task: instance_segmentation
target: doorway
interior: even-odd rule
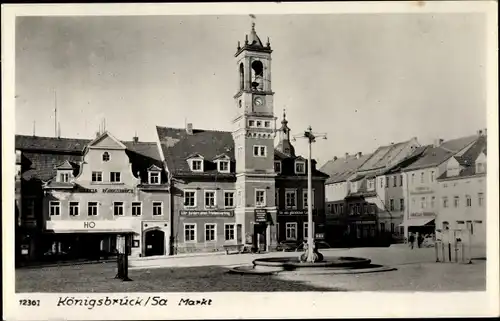
[[[165,254],[165,232],[159,229],[153,229],[145,232],[145,256],[157,256]]]
[[[267,224],[255,224],[254,227],[254,242],[253,247],[259,252],[265,252],[267,249],[267,239],[266,235],[267,229]]]

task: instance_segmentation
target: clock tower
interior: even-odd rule
[[[255,31],[255,23],[252,23],[250,34],[246,36],[243,46],[239,41],[235,55],[238,78],[237,92],[234,96],[235,103],[232,133],[235,145],[237,204],[235,213],[237,225],[241,227],[242,241],[246,243],[252,242],[253,247],[257,247],[269,249],[276,245],[276,231],[275,227],[276,219],[275,192],[274,151],[274,144],[276,120],[273,108],[273,94],[271,84],[271,46],[268,38],[265,46]]]

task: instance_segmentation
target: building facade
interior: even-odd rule
[[[406,181],[406,191],[408,202],[407,210],[403,225],[406,238],[410,232],[426,234],[430,234],[434,233],[435,227],[435,220],[439,208],[437,200],[438,177],[443,174],[446,168],[446,161],[455,155],[458,156],[465,152],[476,140],[478,136],[476,135],[446,141],[438,140],[431,146],[425,150],[421,157],[411,164],[403,169],[404,174]]]
[[[445,171],[438,177],[437,200],[439,210],[436,217],[436,229],[439,239],[446,242],[455,243],[457,239],[472,245],[472,257],[486,257],[486,216],[487,212],[486,197],[486,187],[487,159],[486,154],[487,140],[485,135],[481,135],[474,144],[464,153],[460,156],[451,157],[445,164]]]
[[[137,140],[130,142],[122,142],[113,137],[109,132],[103,132],[92,141],[58,138],[20,137],[20,144],[25,156],[30,162],[24,173],[26,177],[32,176],[26,185],[31,181],[30,193],[25,193],[24,205],[26,210],[23,216],[33,226],[31,250],[34,259],[61,258],[100,257],[114,255],[116,248],[116,236],[122,234],[131,234],[131,256],[168,255],[170,230],[169,217],[170,197],[156,143],[144,143]],[[38,150],[29,150],[29,144]]]

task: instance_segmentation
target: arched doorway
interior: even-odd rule
[[[165,232],[159,229],[153,229],[145,232],[145,256],[156,256],[165,254]]]

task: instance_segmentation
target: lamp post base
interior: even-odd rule
[[[301,254],[299,258],[300,262],[305,262],[309,263],[322,262],[324,257],[323,256],[318,250],[316,245],[312,251],[313,252],[310,256],[309,250],[310,252],[310,247],[307,247],[303,253]]]

